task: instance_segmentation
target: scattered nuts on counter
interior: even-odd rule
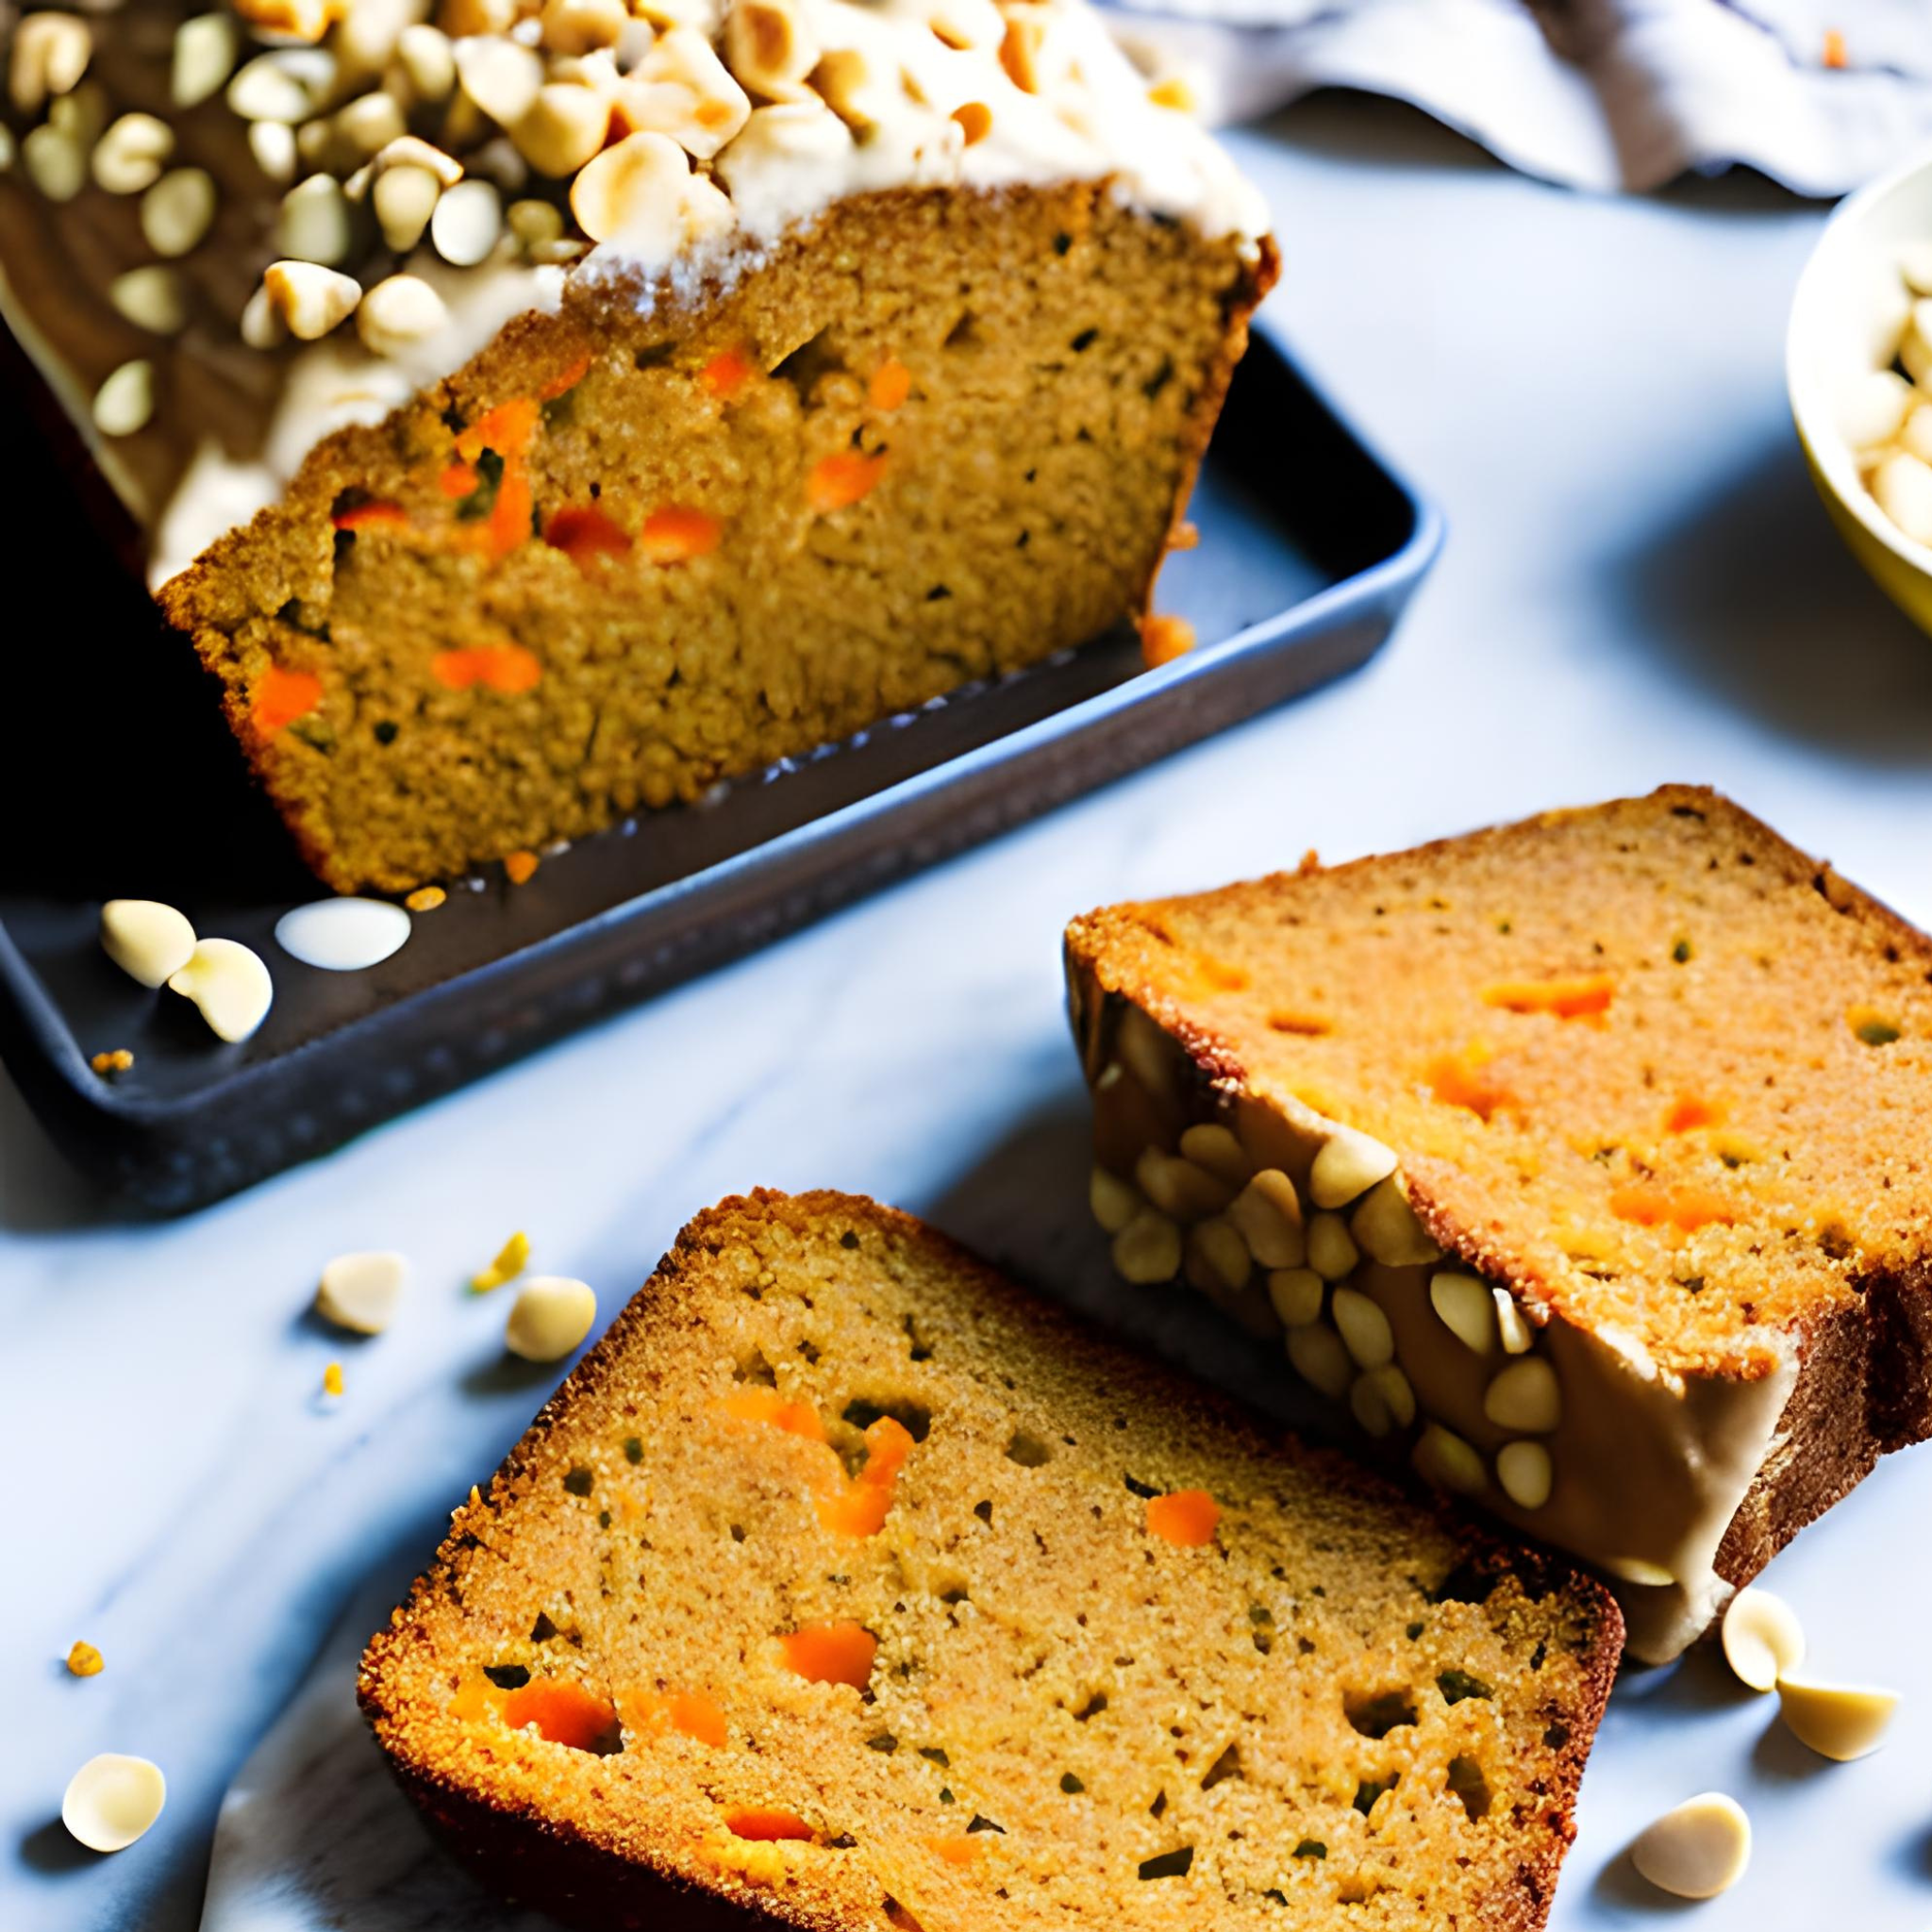
[[[66,1659],[66,1667],[74,1676],[84,1677],[98,1674],[104,1667],[104,1659],[100,1651],[93,1645],[84,1641],[76,1641],[72,1646]]]
[[[506,1328],[506,1345],[512,1354],[536,1363],[559,1360],[576,1349],[588,1335],[597,1314],[595,1295],[587,1284],[567,1277],[537,1276],[522,1287],[509,1313]]]
[[[1707,1899],[1726,1890],[1742,1876],[1750,1858],[1752,1837],[1748,1817],[1734,1799],[1714,1790],[1692,1797],[1652,1823],[1631,1845],[1631,1859],[1639,1873],[1653,1885],[1682,1898]]]
[[[336,1325],[360,1334],[375,1335],[383,1332],[391,1322],[408,1282],[409,1269],[406,1257],[392,1251],[360,1251],[335,1257],[323,1269],[315,1301],[317,1312]]]
[[[159,1816],[165,1803],[166,1782],[158,1767],[145,1758],[105,1752],[88,1760],[68,1782],[60,1812],[65,1827],[77,1841],[94,1851],[108,1853],[122,1851],[144,1835]]]
[[[1799,1740],[1821,1755],[1838,1761],[1850,1761],[1869,1754],[1880,1744],[1900,1701],[1897,1693],[1878,1688],[1831,1684],[1797,1679],[1782,1674],[1777,1681],[1781,1719]]]
[[[487,1292],[506,1284],[521,1273],[528,1260],[530,1245],[526,1233],[519,1231],[508,1238],[490,1265],[471,1278],[470,1289],[476,1292]]]
[[[265,1019],[273,1001],[273,983],[266,965],[250,948],[234,940],[211,939],[197,941],[188,961],[167,978],[170,989],[193,1002],[211,1029],[225,1041],[236,1044],[250,1038]]]
[[[1806,1653],[1806,1640],[1797,1616],[1784,1601],[1767,1590],[1747,1586],[1735,1595],[1724,1614],[1721,1638],[1724,1657],[1737,1677],[1752,1690],[1765,1693],[1775,1688],[1780,1678],[1802,1663]]]
[[[188,963],[196,946],[196,935],[186,917],[171,906],[147,900],[118,899],[108,901],[102,908],[100,925],[101,943],[112,962],[145,987],[158,990]]]

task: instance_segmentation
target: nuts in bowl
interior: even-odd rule
[[[1880,586],[1921,627],[1932,632],[1932,157],[1869,185],[1843,203],[1828,223],[1794,292],[1787,341],[1787,376],[1794,420],[1819,491],[1851,549]]]

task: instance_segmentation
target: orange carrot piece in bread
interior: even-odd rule
[[[1464,1108],[1487,1121],[1498,1110],[1515,1105],[1518,1098],[1504,1080],[1488,1069],[1488,1056],[1475,1048],[1460,1054],[1442,1054],[1431,1061],[1426,1077],[1437,1098],[1448,1105]]]
[[[1146,1526],[1151,1535],[1180,1547],[1202,1547],[1214,1540],[1220,1514],[1218,1504],[1208,1492],[1198,1489],[1178,1491],[1146,1499]]]
[[[546,544],[562,552],[582,570],[599,559],[625,556],[631,548],[631,538],[615,521],[596,506],[566,508],[556,512],[545,526],[543,536]]]
[[[1613,1000],[1615,982],[1607,974],[1552,978],[1548,980],[1501,982],[1484,989],[1481,995],[1486,1004],[1522,1014],[1548,1013],[1559,1018],[1594,1017],[1607,1011]]]
[[[660,1735],[668,1730],[709,1746],[722,1747],[727,1742],[727,1727],[724,1711],[714,1700],[701,1693],[677,1691],[660,1693],[635,1691],[620,1695],[619,1707],[625,1723],[640,1736]]]
[[[1688,1234],[1711,1224],[1732,1224],[1737,1219],[1737,1208],[1712,1190],[1691,1187],[1669,1187],[1648,1182],[1633,1182],[1618,1188],[1609,1196],[1610,1210],[1620,1218],[1645,1226],[1672,1225]]]
[[[888,459],[884,451],[870,455],[847,450],[820,459],[809,473],[807,485],[807,504],[815,514],[827,514],[856,505],[877,486]]]
[[[809,1824],[796,1813],[777,1807],[736,1807],[724,1812],[724,1822],[728,1830],[738,1838],[756,1841],[808,1840],[816,1836]]]
[[[911,372],[895,358],[890,358],[873,373],[868,385],[868,396],[873,407],[891,413],[900,408],[909,397],[912,384]]]
[[[512,643],[444,650],[432,655],[430,671],[437,680],[453,691],[465,691],[479,683],[495,691],[512,695],[533,689],[541,680],[541,662],[525,647]]]
[[[1684,1095],[1674,1104],[1666,1119],[1666,1131],[1679,1134],[1722,1123],[1725,1110],[1717,1104],[1696,1095]]]
[[[652,561],[660,564],[680,563],[708,554],[717,548],[723,534],[723,520],[699,509],[677,507],[661,507],[647,515],[640,534],[639,546]]]
[[[410,521],[407,511],[399,504],[384,501],[373,501],[333,512],[331,522],[336,530],[354,531],[371,527],[408,528]]]
[[[803,1626],[779,1638],[788,1667],[809,1681],[848,1685],[862,1690],[870,1678],[878,1641],[859,1624],[849,1620]]]
[[[520,1730],[533,1724],[546,1740],[586,1750],[608,1734],[617,1723],[617,1712],[609,1701],[574,1684],[555,1679],[538,1678],[508,1693],[502,1705],[502,1715],[511,1729]]]
[[[455,461],[445,466],[439,478],[439,488],[446,498],[459,499],[471,494],[478,488],[481,480],[479,473],[472,463]]]
[[[924,1841],[927,1848],[947,1863],[959,1866],[969,1865],[976,1861],[981,1850],[979,1836],[957,1836],[929,1838]]]
[[[529,397],[513,397],[486,411],[456,438],[456,455],[465,462],[475,464],[487,448],[507,459],[525,451],[537,426],[541,411],[536,400]]]
[[[318,674],[271,664],[256,686],[251,708],[251,719],[257,730],[270,735],[307,714],[321,701],[323,683]]]
[[[735,1420],[761,1424],[820,1442],[826,1441],[824,1426],[816,1410],[808,1402],[786,1402],[774,1389],[754,1385],[738,1390],[724,1399],[724,1411]]]
[[[889,1415],[876,1418],[864,1432],[869,1458],[860,1474],[842,1492],[818,1498],[816,1511],[821,1526],[834,1533],[862,1538],[875,1534],[883,1525],[893,1501],[897,1476],[914,1442],[910,1433],[894,1418]]]
[[[734,350],[727,350],[717,355],[700,370],[697,378],[701,387],[716,399],[725,402],[733,400],[755,373],[754,366],[744,356]]]
[[[555,376],[539,388],[538,394],[540,400],[544,402],[557,400],[579,384],[589,373],[593,358],[587,354],[565,367]]]

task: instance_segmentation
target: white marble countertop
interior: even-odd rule
[[[1049,1274],[1091,1249],[1081,1224],[1081,1095],[1060,1013],[1057,939],[1066,915],[1101,901],[1403,843],[1541,807],[1688,779],[1713,781],[1920,921],[1932,918],[1932,654],[1841,553],[1805,478],[1785,408],[1779,359],[1786,298],[1822,214],[1740,178],[1631,202],[1585,199],[1518,179],[1400,108],[1328,98],[1240,142],[1274,205],[1288,267],[1272,316],[1347,412],[1447,508],[1449,547],[1402,630],[1368,672],[954,863],[211,1211],[173,1225],[131,1222],[62,1164],[0,1077],[0,1388],[16,1524],[1,1598],[0,1924],[12,1932],[184,1932],[197,1924],[216,1803],[355,1595],[401,1585],[431,1549],[452,1503],[494,1464],[555,1378],[503,1366],[503,1301],[465,1297],[459,1284],[516,1225],[530,1229],[542,1268],[590,1279],[611,1313],[694,1208],[748,1185],[842,1185],[928,1212],[991,1250]],[[1825,1668],[1892,1680],[1908,1697],[1890,1749],[1852,1767],[1811,1759],[1706,1657],[1623,1683],[1594,1758],[1554,1924],[1576,1932],[1667,1914],[1618,1856],[1650,1813],[1710,1784],[1733,1790],[1758,1823],[1757,1860],[1740,1889],[1697,1913],[1710,1929],[1797,1922],[1824,1907],[1859,1926],[1932,1922],[1932,1651],[1923,1640],[1932,1460],[1897,1457],[1775,1566]],[[140,1846],[108,1860],[72,1847],[56,1818],[70,1771],[103,1748],[153,1756],[170,1777],[168,1811]],[[306,1314],[321,1261],[362,1245],[404,1248],[418,1270],[406,1317],[379,1342],[347,1347]],[[74,1681],[60,1662],[76,1636],[106,1653],[104,1675]],[[324,1363],[342,1357],[343,1401],[318,1399]]]

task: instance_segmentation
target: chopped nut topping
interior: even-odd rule
[[[354,313],[362,296],[360,285],[352,277],[316,263],[292,259],[275,262],[264,274],[262,285],[270,308],[291,334],[303,341],[319,340]]]
[[[42,12],[25,15],[14,29],[9,72],[9,96],[15,108],[24,115],[37,115],[50,97],[68,94],[80,83],[92,55],[92,34],[88,23],[71,13]]]

